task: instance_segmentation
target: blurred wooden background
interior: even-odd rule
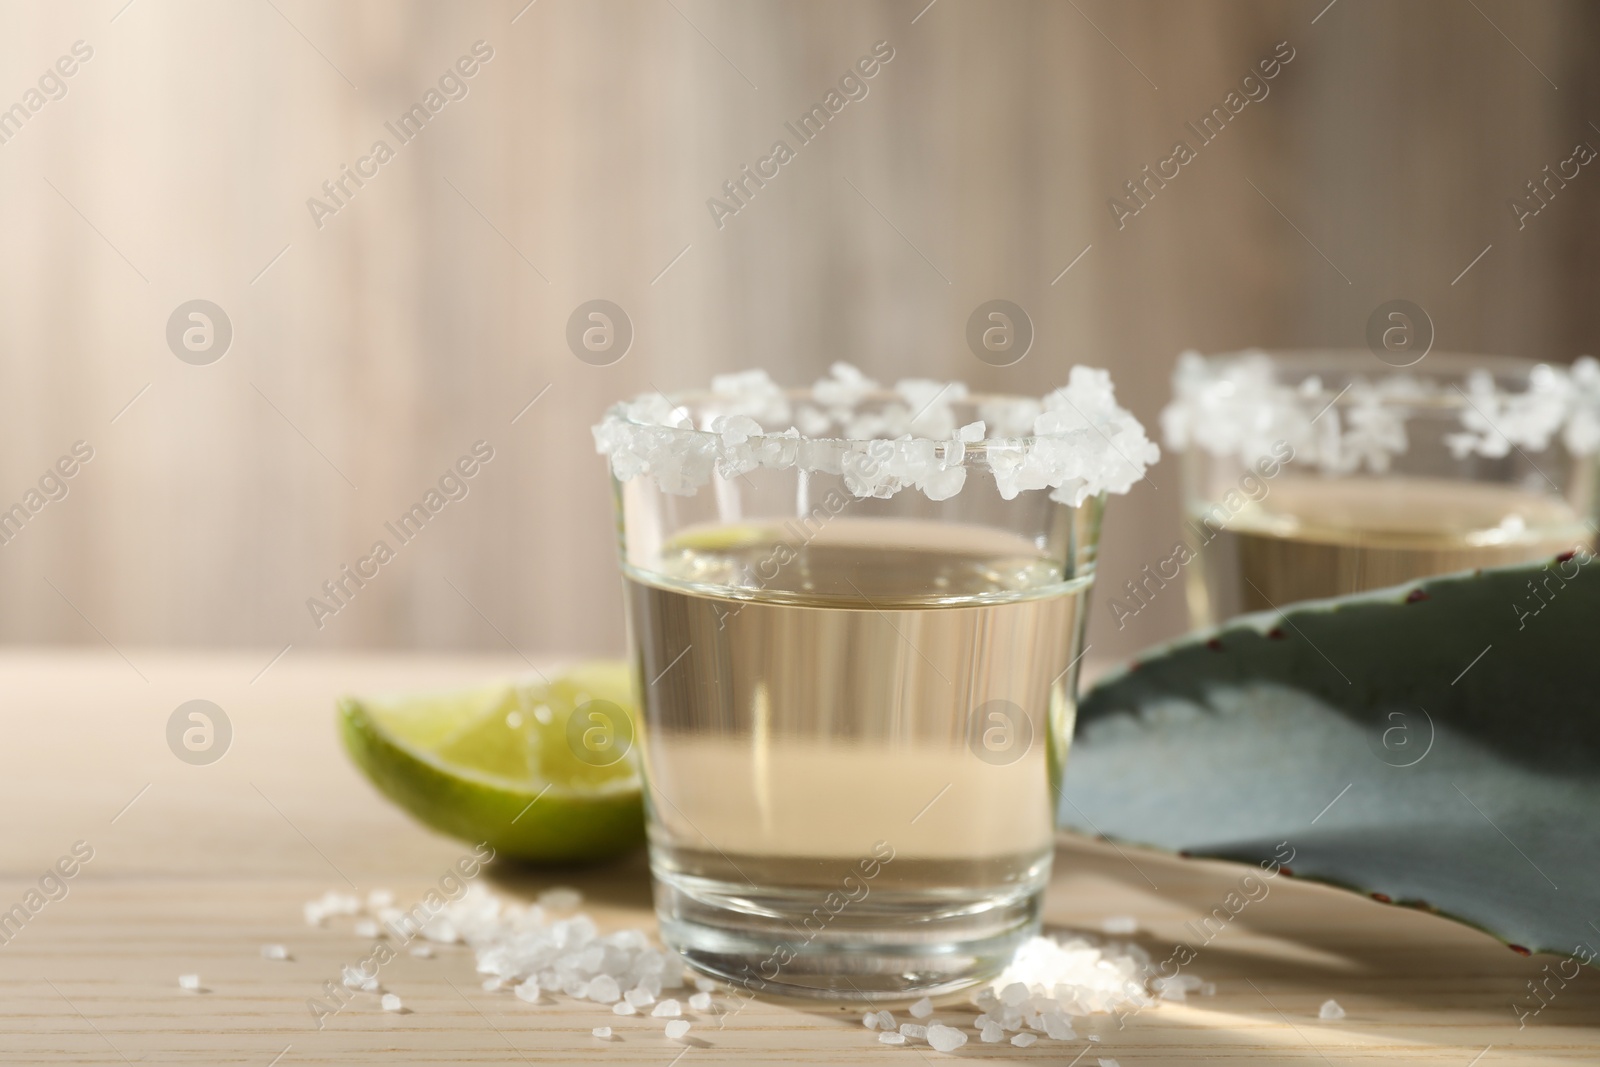
[[[1502,0],[1169,0],[802,2],[631,0],[316,3],[309,0],[98,0],[0,5],[0,108],[12,105],[80,39],[94,52],[0,149],[0,509],[21,500],[50,464],[84,439],[95,457],[0,550],[0,640],[256,647],[396,646],[603,652],[621,649],[620,610],[605,479],[587,428],[616,396],[701,383],[713,372],[763,365],[785,383],[808,383],[841,357],[880,377],[961,377],[984,389],[1045,392],[1077,361],[1111,367],[1125,402],[1153,427],[1178,350],[1361,343],[1368,312],[1396,296],[1424,305],[1443,348],[1511,352],[1558,360],[1596,349],[1598,174],[1585,169],[1520,231],[1506,202],[1583,140],[1600,146],[1593,4]],[[320,630],[305,605],[480,438],[495,455],[455,501]],[[720,230],[705,202],[759,157],[878,40],[895,51],[868,89]],[[1161,157],[1283,40],[1295,59],[1121,231],[1106,201]],[[1109,511],[1102,580],[1117,586],[1177,538],[1177,465],[1167,461]],[[978,362],[962,340],[973,307],[999,296],[1024,306],[1038,331],[1029,357],[1003,370]],[[579,362],[563,339],[572,309],[596,297],[622,305],[637,333],[627,358],[604,368]],[[197,297],[226,310],[234,339],[220,362],[190,366],[167,348],[168,316]],[[411,143],[385,130],[481,39],[494,54]],[[1090,631],[1098,655],[1125,654],[1181,628],[1178,587],[1121,633],[1100,601]],[[396,154],[318,229],[305,202],[382,137]]]

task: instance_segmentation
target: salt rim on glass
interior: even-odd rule
[[[1446,388],[1421,368],[1354,377],[1339,393],[1314,373],[1293,384],[1280,380],[1273,358],[1263,350],[1253,350],[1207,357],[1191,350],[1180,354],[1172,376],[1173,399],[1160,415],[1165,445],[1179,453],[1195,447],[1214,455],[1254,461],[1282,439],[1294,447],[1296,458],[1329,473],[1351,473],[1363,467],[1380,474],[1388,470],[1394,457],[1409,451],[1408,418],[1420,407],[1456,409],[1460,430],[1442,438],[1454,457],[1504,457],[1514,447],[1542,453],[1559,432],[1563,447],[1576,456],[1600,451],[1600,362],[1582,355],[1569,367],[1540,363],[1528,367],[1525,389],[1504,389],[1486,368],[1468,370],[1464,390]]]
[[[691,496],[715,474],[729,479],[761,467],[840,475],[853,496],[887,498],[913,486],[934,501],[949,499],[963,490],[970,468],[989,471],[1002,498],[1012,500],[1022,491],[1050,489],[1050,499],[1075,507],[1102,493],[1127,493],[1161,454],[1137,419],[1117,404],[1108,371],[1081,366],[1071,368],[1067,385],[1041,398],[971,395],[963,383],[906,378],[887,391],[849,364],[840,362],[809,389],[785,391],[762,369],[713,377],[709,391],[668,397],[656,391],[614,405],[593,429],[597,452],[608,457],[613,475],[621,482],[648,475],[664,493]],[[958,426],[957,404],[977,415],[976,420]]]

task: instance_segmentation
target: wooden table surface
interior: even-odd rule
[[[665,1040],[660,1020],[627,1018],[572,1001],[534,1006],[480,988],[468,949],[445,946],[433,960],[402,956],[384,969],[384,984],[404,998],[407,1014],[383,1013],[367,995],[318,1029],[306,1002],[365,951],[347,923],[306,927],[300,905],[328,889],[389,887],[405,898],[421,894],[465,849],[420,827],[382,800],[346,762],[332,731],[332,702],[336,693],[459,684],[520,670],[520,660],[405,655],[320,657],[293,651],[261,674],[272,654],[181,656],[125,648],[119,653],[20,649],[0,655],[5,730],[0,740],[0,912],[25,901],[46,870],[84,841],[94,856],[0,948],[0,1063],[395,1064],[498,1063],[931,1063],[937,1052],[880,1046],[852,1008],[756,1001],[723,1025],[698,1018],[688,1046]],[[1519,957],[1491,938],[1444,920],[1281,877],[1188,968],[1218,986],[1216,994],[1087,1027],[1100,1044],[1041,1042],[1027,1050],[970,1041],[959,1057],[1020,1062],[1140,1065],[1425,1063],[1452,1066],[1600,1062],[1600,973],[1586,969],[1520,1030],[1511,1006],[1548,959]],[[1183,924],[1218,904],[1240,870],[1063,837],[1046,911],[1051,927],[1096,930],[1105,916],[1136,915],[1143,945],[1164,957]],[[489,871],[494,891],[524,897],[556,884],[578,886],[601,928],[654,927],[642,855],[603,869],[549,872]],[[222,706],[233,728],[228,752],[212,765],[188,765],[168,750],[166,724],[177,705],[198,697]],[[1317,1007],[1331,996],[1349,1012],[1341,1022],[1319,1022]],[[263,960],[264,943],[287,944],[292,960]],[[945,1022],[970,1021],[974,1009],[940,1007]],[[613,1025],[619,1038],[603,1044],[589,1035],[595,1025]],[[199,973],[204,992],[181,991],[178,975]]]

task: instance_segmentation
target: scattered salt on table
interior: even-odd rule
[[[1346,1016],[1345,1010],[1334,999],[1328,999],[1320,1006],[1318,1019],[1325,1021],[1334,1021],[1342,1019]]]
[[[673,1040],[680,1040],[687,1034],[692,1025],[687,1021],[682,1019],[675,1019],[667,1024],[665,1028],[666,1037]]]
[[[383,995],[380,1002],[383,1010],[389,1012],[397,1012],[401,1010],[403,1005],[400,997],[392,993],[388,993]]]

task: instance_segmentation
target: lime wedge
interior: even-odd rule
[[[338,703],[340,734],[352,759],[380,791],[427,826],[471,843],[488,842],[501,856],[543,862],[599,860],[630,851],[644,840],[642,801],[634,747],[636,716],[630,669],[624,662],[588,663],[546,682],[508,682],[452,693],[375,698],[344,698]]]

